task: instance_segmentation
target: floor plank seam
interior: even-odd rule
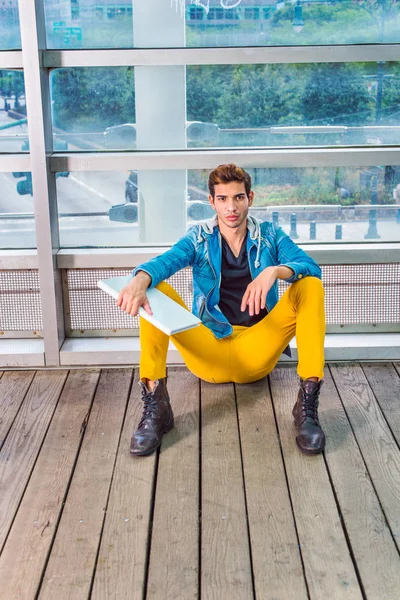
[[[36,374],[35,374],[31,381],[21,402],[17,412],[6,433],[4,439],[0,440],[0,452],[3,447],[12,428],[25,402],[26,398],[27,395],[32,385],[33,381],[35,378]],[[0,375],[0,380],[2,376],[3,375]]]
[[[337,385],[333,374],[330,368],[328,366],[331,376],[334,385],[345,414],[350,428],[364,465],[376,497],[384,518],[385,523],[389,531],[397,551],[400,556],[400,551],[397,545],[397,543],[393,532],[384,509],[379,495],[367,464],[364,458],[362,451],[350,420],[345,406],[340,395],[339,390]]]
[[[146,551],[144,574],[143,593],[142,600],[146,600],[147,596],[147,590],[151,556],[151,545],[153,529],[154,516],[155,506],[157,491],[157,485],[160,455],[161,447],[157,448],[157,452],[154,470],[150,509],[149,520],[148,533],[146,545],[147,546]]]
[[[202,420],[201,387],[201,380],[198,378],[199,400],[198,410],[199,418],[199,443],[198,447],[199,457],[198,490],[198,600],[201,600],[201,563],[202,541]]]
[[[369,382],[362,363],[360,363],[360,366],[365,378],[372,393],[374,397],[381,414],[381,415],[387,426],[390,432],[395,445],[396,445],[399,450],[400,450],[400,446],[394,434],[391,426],[389,421],[388,420],[384,411],[382,408],[378,398]],[[397,375],[399,376],[398,372]],[[395,370],[397,373],[396,369]]]
[[[56,522],[52,539],[48,551],[47,555],[44,561],[37,590],[35,596],[35,600],[39,598],[40,593],[47,568],[55,541],[68,496],[80,454],[81,449],[86,432],[86,426],[81,429],[81,435],[69,478],[66,487],[61,505],[61,508]],[[90,417],[94,400],[96,395],[100,379],[100,373],[94,388],[89,408],[86,416],[85,417],[84,423],[87,423]],[[68,374],[69,377],[70,370]],[[66,379],[67,382],[68,377]]]
[[[272,387],[269,374],[267,379],[271,402],[274,418],[278,439],[281,456],[285,477],[286,485],[288,492],[288,496],[290,504],[292,515],[296,536],[299,553],[303,572],[303,576],[305,584],[307,596],[309,600],[311,600],[310,592],[306,574],[304,559],[302,551],[301,546],[297,524],[295,516],[292,498],[283,451],[277,418],[275,408],[272,391]]]
[[[92,595],[95,578],[101,546],[108,508],[114,478],[115,470],[120,448],[127,412],[135,375],[135,369],[132,369],[130,383],[128,389],[126,402],[117,444],[111,476],[106,500],[104,510],[103,519],[100,531],[99,539],[95,558],[93,568],[92,576],[89,588],[88,597],[90,599]],[[102,368],[101,370],[99,380],[101,376]]]
[[[29,485],[32,475],[34,471],[43,446],[56,411],[61,397],[65,387],[67,379],[68,379],[69,371],[67,371],[67,374],[62,385],[58,398],[53,410],[45,431],[43,438],[39,447],[34,461],[33,462],[31,469],[22,493],[11,522],[3,543],[2,547],[0,549],[0,557],[5,547],[8,539],[8,538],[13,526],[26,491]],[[36,373],[32,380],[31,385],[36,377]]]
[[[324,450],[323,455],[325,466],[330,483],[336,506],[340,521],[346,541],[349,552],[360,588],[361,593],[363,597],[363,600],[367,600],[367,596],[364,587],[352,546],[340,505],[339,500],[337,496],[334,484],[328,465]]]
[[[246,520],[246,524],[248,540],[249,550],[249,555],[251,574],[252,587],[253,595],[254,600],[256,600],[255,581],[253,561],[252,550],[251,536],[249,519],[248,510],[248,506],[246,488],[246,484],[244,472],[244,466],[243,457],[241,436],[239,420],[239,414],[237,396],[236,385],[233,383],[234,391],[235,406],[236,412],[237,427],[239,446],[240,458],[241,464],[242,480],[244,500]]]

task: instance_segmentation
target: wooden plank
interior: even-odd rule
[[[400,446],[400,412],[399,408],[400,392],[400,379],[396,370],[391,363],[369,364],[362,364],[362,368],[370,386],[389,425],[393,435]]]
[[[28,600],[35,597],[55,531],[69,481],[84,430],[83,425],[86,421],[100,372],[93,370],[79,370],[70,372],[62,393],[37,461],[0,559],[0,580],[2,584],[2,600]]]
[[[93,590],[91,596],[92,600],[108,600],[112,598],[132,600],[142,598],[145,583],[148,534],[152,507],[152,494],[157,458],[157,454],[141,457],[131,457],[129,450],[131,437],[139,422],[142,414],[142,403],[140,398],[139,377],[137,372],[132,388],[114,472],[113,479],[95,575]]]
[[[23,401],[35,374],[35,371],[7,371],[2,378],[0,373],[0,450],[3,445],[9,431]]]
[[[231,600],[244,600],[253,598],[250,552],[247,526],[237,419],[233,384],[215,385],[201,382],[202,419],[201,442],[201,476],[202,480],[201,535],[201,595],[208,600],[227,598]]]
[[[360,366],[332,365],[331,371],[341,398],[373,483],[398,547],[400,550],[400,451],[385,420],[363,372]]]
[[[32,470],[35,461],[45,435],[67,375],[67,371],[61,370],[37,372],[28,391],[26,398],[0,451],[0,549],[2,549]]]
[[[179,600],[198,599],[198,575],[199,495],[199,380],[187,370],[181,368],[175,369],[169,368],[168,387],[172,405],[175,410],[175,428],[164,438],[159,460],[151,543],[151,550],[147,589],[147,598]]]
[[[88,597],[97,554],[117,448],[132,376],[131,369],[106,369],[102,371],[73,478],[40,591],[39,598],[63,600],[67,598],[74,599]]]
[[[400,558],[365,465],[360,451],[331,377],[329,370],[326,370],[324,387],[321,396],[321,422],[327,437],[326,450],[325,455],[353,552],[361,578],[366,596],[369,600],[398,600],[400,587]]]
[[[361,599],[362,595],[346,541],[322,454],[314,456],[306,455],[299,450],[295,441],[296,431],[291,412],[297,396],[298,388],[298,378],[294,367],[275,369],[270,376],[273,401],[276,413],[295,518],[309,591],[311,600],[327,597],[331,600]]]
[[[238,404],[240,430],[251,544],[256,597],[271,600],[278,598],[289,600],[299,600],[308,598],[288,490],[267,380],[265,379],[252,384],[236,385]]]

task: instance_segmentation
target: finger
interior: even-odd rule
[[[261,290],[257,290],[254,297],[254,303],[255,313],[257,316],[260,312],[261,298]]]
[[[152,315],[153,314],[148,300],[146,295],[146,298],[142,306],[146,312],[150,315]]]
[[[241,304],[241,310],[242,312],[245,311],[248,300],[249,294],[250,296],[250,292],[249,288],[247,288],[243,296]]]
[[[266,308],[266,301],[267,293],[263,292],[261,296],[260,309],[262,310]]]
[[[137,316],[139,311],[139,304],[137,301],[133,301],[129,311],[129,314],[132,316]]]
[[[254,315],[255,299],[254,291],[251,291],[247,303],[249,307],[249,315],[252,316]]]

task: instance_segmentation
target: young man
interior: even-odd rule
[[[182,298],[164,280],[186,266],[192,266],[194,295],[192,311],[202,320],[201,326],[172,336],[173,344],[180,352],[188,368],[198,377],[212,383],[232,382],[249,383],[264,377],[274,368],[282,352],[289,352],[287,345],[295,334],[297,339],[300,388],[293,412],[298,433],[295,441],[304,453],[317,454],[324,450],[325,437],[318,420],[318,398],[323,376],[325,323],[324,308],[324,293],[318,265],[285,234],[282,229],[269,222],[261,222],[248,214],[254,198],[249,173],[232,164],[218,166],[209,176],[209,200],[216,213],[214,218],[194,226],[169,250],[135,269],[132,281],[120,293],[118,304],[128,314],[137,315],[140,306],[152,313],[145,291],[154,286],[183,306]],[[166,384],[166,359],[169,340],[168,336],[142,318],[140,328],[141,355],[140,372],[144,409],[142,418],[131,442],[131,453],[136,456],[149,454],[160,446],[163,435],[173,427],[174,421]],[[277,278],[292,284],[278,301]]]

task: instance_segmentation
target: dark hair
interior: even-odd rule
[[[233,164],[224,164],[220,165],[210,173],[208,181],[208,188],[211,196],[214,198],[215,194],[215,185],[223,183],[229,183],[233,181],[244,183],[247,196],[249,196],[251,189],[251,177],[245,170]]]

